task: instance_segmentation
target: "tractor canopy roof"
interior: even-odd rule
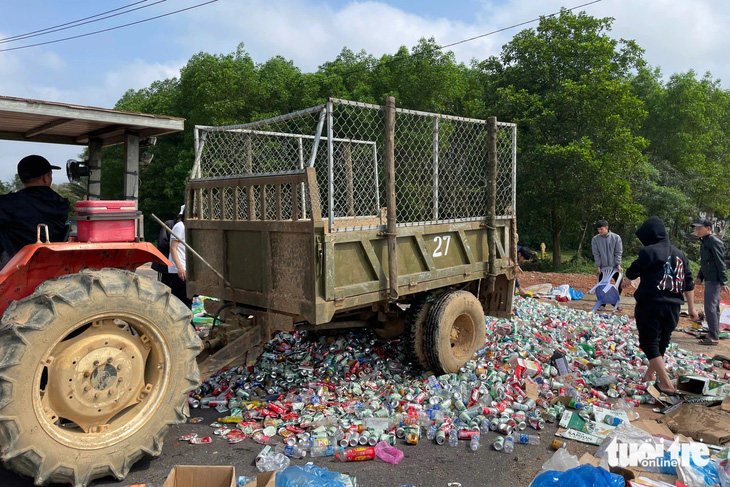
[[[116,110],[46,101],[0,96],[0,140],[36,142],[86,146],[92,138],[102,140],[102,146],[110,146],[123,143],[126,133],[136,133],[142,139],[183,130],[184,119],[164,116],[126,112]]]

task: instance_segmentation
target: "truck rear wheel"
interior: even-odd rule
[[[443,294],[434,302],[428,315],[426,322],[424,338],[424,350],[430,366],[436,373],[455,373],[485,344],[486,332],[485,316],[480,302],[474,295],[467,291],[451,291]]]
[[[34,478],[36,485],[54,482],[83,486],[96,478],[111,475],[118,479],[124,478],[133,464],[144,455],[159,455],[165,433],[171,425],[185,421],[184,408],[188,392],[198,385],[199,375],[195,359],[201,344],[190,324],[191,313],[164,285],[123,270],[104,269],[99,271],[86,271],[47,281],[38,287],[33,295],[12,303],[2,318],[0,329],[0,447],[5,467]]]
[[[408,310],[406,316],[404,335],[406,346],[406,350],[411,361],[418,364],[424,368],[428,368],[429,364],[424,349],[424,332],[427,318],[433,304],[433,298],[429,295],[420,298],[414,302]]]

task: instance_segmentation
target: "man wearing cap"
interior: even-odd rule
[[[1,269],[23,246],[37,242],[37,226],[44,223],[48,226],[49,235],[51,242],[59,242],[64,240],[66,236],[69,202],[52,189],[52,170],[57,170],[62,168],[50,164],[44,157],[37,155],[25,156],[18,164],[17,173],[24,187],[20,191],[0,196],[0,248],[2,252],[0,263]]]
[[[695,284],[705,281],[704,300],[704,310],[709,330],[707,335],[702,337],[700,343],[706,345],[717,345],[719,338],[719,321],[720,311],[719,307],[721,291],[730,292],[728,285],[727,272],[725,260],[725,245],[719,238],[712,234],[712,222],[707,219],[699,219],[691,224],[695,229],[695,234],[700,240],[700,270]]]

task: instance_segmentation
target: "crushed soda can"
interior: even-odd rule
[[[190,440],[190,444],[195,444],[193,445],[211,443],[213,438],[209,437],[196,437],[191,439]]]
[[[182,436],[177,439],[180,441],[189,441],[193,439],[198,437],[198,435],[194,433],[190,433]]]

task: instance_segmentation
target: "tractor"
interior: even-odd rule
[[[0,96],[0,139],[76,145],[88,147],[88,160],[81,163],[70,161],[67,166],[71,176],[87,175],[89,204],[99,199],[102,147],[124,144],[125,172],[124,192],[127,207],[96,212],[78,210],[77,227],[85,226],[84,237],[51,243],[43,226],[39,226],[37,242],[23,247],[0,272],[0,449],[5,467],[33,478],[37,485],[55,482],[83,486],[96,478],[110,475],[122,480],[133,464],[146,454],[159,455],[165,434],[171,425],[185,421],[186,397],[200,380],[196,360],[202,344],[190,325],[191,313],[162,283],[135,273],[136,268],[149,262],[170,263],[152,244],[143,241],[143,217],[136,209],[140,158],[140,148],[158,136],[183,130],[183,119]],[[121,219],[125,219],[126,231],[102,231]]]

